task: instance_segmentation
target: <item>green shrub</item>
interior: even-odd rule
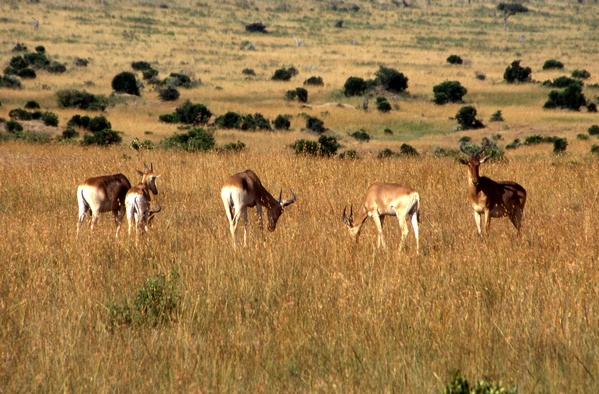
[[[368,142],[371,138],[369,134],[366,131],[362,130],[357,130],[350,134],[350,136],[359,141]]]
[[[294,150],[295,154],[303,154],[315,156],[318,155],[319,150],[319,146],[318,142],[304,139],[300,139],[295,141],[295,142],[289,146]]]
[[[408,87],[408,78],[402,73],[394,69],[385,67],[381,65],[379,69],[375,74],[379,82],[385,90],[395,93],[400,93],[405,91]]]
[[[593,125],[589,127],[588,132],[589,135],[598,135],[599,137],[599,125]]]
[[[128,72],[127,70],[116,75],[113,79],[111,85],[113,90],[118,93],[124,93],[139,96],[140,92],[137,80],[134,73]]]
[[[278,130],[289,130],[291,123],[289,119],[292,115],[278,115],[276,119],[274,120],[273,124],[275,129]]]
[[[208,122],[212,115],[211,111],[203,104],[194,104],[187,99],[181,106],[177,107],[175,113],[163,115],[159,116],[159,120],[168,123],[200,124],[205,124]]]
[[[20,108],[16,108],[11,110],[10,110],[8,115],[11,119],[28,121],[33,119],[32,113],[26,110]]]
[[[338,143],[336,138],[332,136],[321,135],[318,140],[319,148],[319,152],[320,156],[324,156],[329,157],[336,155],[337,151],[341,145]]]
[[[482,156],[489,156],[491,160],[495,161],[504,159],[504,150],[498,146],[495,142],[490,140],[486,137],[482,137],[482,143],[487,145],[481,155]],[[475,143],[466,143],[462,145],[465,150],[471,152],[471,153],[475,152],[479,150],[481,146]],[[459,151],[457,151],[459,157]]]
[[[46,126],[50,126],[57,127],[59,123],[59,118],[55,113],[49,112],[44,112],[41,118],[43,122]]]
[[[236,112],[230,111],[216,118],[215,124],[221,128],[230,129],[236,129],[240,128],[242,120],[242,116]]]
[[[144,70],[142,73],[142,78],[145,80],[150,80],[158,76],[159,73],[158,70],[151,68],[150,69]]]
[[[182,150],[190,152],[199,152],[212,150],[215,146],[215,140],[212,133],[202,128],[194,128],[185,133],[175,133],[173,136],[162,139],[159,143],[159,147],[166,149],[173,149]]]
[[[274,74],[271,79],[273,80],[280,81],[289,81],[292,77],[292,73],[287,69],[282,68],[277,70],[276,70]]]
[[[556,153],[560,153],[565,151],[567,147],[568,143],[566,138],[556,138],[553,142],[553,152]]]
[[[51,63],[49,59],[46,57],[45,53],[35,52],[31,52],[24,55],[24,59],[32,66],[39,69],[48,67]]]
[[[245,75],[251,76],[255,76],[256,74],[254,70],[249,68],[246,68],[242,70],[242,74]]]
[[[596,104],[592,102],[588,102],[586,107],[588,112],[596,113],[597,111],[597,106]]]
[[[27,79],[34,79],[36,78],[36,74],[34,70],[30,68],[25,68],[23,69],[18,71],[17,74],[20,78]]]
[[[503,122],[504,120],[501,110],[497,110],[496,112],[491,115],[490,120],[492,122]]]
[[[40,45],[35,47],[35,51],[38,53],[44,53],[46,52],[45,47]]]
[[[575,69],[571,74],[573,78],[580,79],[587,79],[591,77],[591,75],[588,71],[584,69],[580,70],[579,69]]]
[[[398,157],[400,155],[399,154],[388,148],[386,148],[378,152],[377,158],[380,159],[382,159]]]
[[[19,55],[17,56],[12,57],[9,63],[10,67],[18,71],[23,69],[29,67],[29,63],[23,56]]]
[[[53,61],[47,66],[45,68],[48,72],[58,74],[66,72],[66,67],[64,64],[57,62]]]
[[[531,80],[531,73],[532,71],[530,67],[524,67],[520,66],[520,60],[516,60],[511,63],[511,65],[507,67],[504,73],[504,78],[507,83],[530,82]]]
[[[311,76],[311,77],[304,81],[304,85],[323,86],[324,84],[322,77]]]
[[[8,133],[15,135],[17,135],[22,132],[24,128],[23,128],[22,124],[15,120],[12,120],[12,119],[5,123],[5,128]]]
[[[464,106],[458,111],[455,117],[459,125],[461,130],[466,130],[484,128],[484,124],[476,118],[477,110],[472,106]]]
[[[318,118],[316,117],[308,116],[306,123],[306,128],[311,131],[319,133],[322,133],[327,130],[324,126],[324,122]]]
[[[165,80],[165,84],[171,86],[180,86],[184,87],[189,88],[192,86],[192,82],[190,77],[184,74],[178,73],[171,73],[169,77]]]
[[[304,88],[298,87],[297,89],[296,87],[297,98],[299,102],[301,102],[306,103],[308,100],[308,91]]]
[[[63,131],[61,136],[63,140],[69,140],[74,139],[79,137],[79,132],[75,130],[75,129],[71,127],[68,127],[64,130]]]
[[[339,154],[339,158],[342,159],[356,159],[359,157],[357,151],[353,150],[348,150]]]
[[[108,309],[109,313],[108,318],[107,325],[110,331],[121,326],[129,326],[140,327],[142,326],[153,327],[169,323],[173,320],[173,315],[180,309],[181,303],[181,298],[179,294],[178,287],[179,276],[178,272],[175,268],[171,273],[168,279],[162,273],[155,278],[150,278],[146,280],[144,286],[131,297],[123,301],[121,305],[115,304],[111,302]]]
[[[28,100],[24,106],[24,108],[29,109],[39,109],[40,107],[39,103],[38,102],[34,100],[30,100],[29,102]]]
[[[248,114],[241,117],[241,122],[239,126],[239,129],[246,131],[265,130],[269,131],[273,129],[272,128],[269,120],[265,118],[262,114],[258,113],[253,114],[255,115]]]
[[[549,109],[556,108],[569,109],[578,111],[581,106],[586,106],[586,99],[582,91],[582,86],[579,84],[568,85],[563,91],[554,90],[550,91],[548,100],[543,107]]]
[[[94,145],[103,146],[116,145],[122,143],[122,138],[120,132],[110,129],[106,129],[90,134],[85,135],[82,144],[85,145]]]
[[[96,133],[107,129],[111,129],[112,127],[111,123],[108,120],[104,115],[100,115],[93,118],[91,118],[88,124],[87,129],[93,133]]]
[[[245,26],[245,30],[249,32],[257,32],[266,34],[267,33],[266,26],[262,23],[258,22],[256,23],[252,23]]]
[[[86,116],[82,116],[78,114],[76,114],[67,122],[67,126],[73,126],[82,127],[87,129],[91,120],[89,116],[85,115]]]
[[[366,91],[368,87],[367,82],[363,78],[357,77],[349,77],[346,81],[344,85],[344,93],[346,97],[355,96],[359,96],[363,95]]]
[[[525,138],[524,143],[526,145],[535,145],[539,144],[543,142],[543,137],[537,134],[532,134],[534,135],[530,135]]]
[[[564,64],[561,62],[554,59],[550,59],[545,61],[542,67],[543,70],[554,69],[562,69],[564,68]]]
[[[454,55],[451,55],[446,59],[447,63],[454,64],[459,64],[459,65],[463,64],[463,61],[461,57],[457,55],[453,54]]]
[[[599,145],[595,144],[593,144],[590,149],[590,152],[594,154],[599,154]]]
[[[297,91],[295,90],[288,90],[285,95],[286,99],[290,100],[291,101],[295,100],[297,97]]]
[[[108,104],[108,101],[106,97],[102,95],[94,95],[85,91],[71,90],[59,90],[56,94],[59,108],[76,108],[88,110],[105,110]]]
[[[506,149],[508,150],[515,149],[521,145],[521,143],[520,139],[514,139],[512,142],[506,145]]]
[[[580,134],[577,134],[576,138],[579,140],[588,140],[589,138],[590,137],[586,134],[578,133]]]
[[[246,146],[246,144],[240,141],[236,141],[238,142],[234,142],[228,143],[222,146],[223,147],[219,149],[219,151],[224,152],[234,152],[236,153],[245,150]]]
[[[404,156],[410,156],[414,157],[419,156],[419,154],[417,150],[413,147],[412,146],[405,143],[403,143],[400,147],[400,154]]]
[[[133,62],[132,62],[131,66],[134,70],[141,71],[146,71],[152,69],[152,67],[150,64],[150,63],[143,61],[135,61]]]
[[[462,102],[463,95],[467,94],[467,89],[461,85],[460,81],[445,81],[433,87],[434,98],[434,102],[440,105],[452,102],[457,103]]]
[[[180,96],[180,92],[174,87],[173,86],[169,86],[163,89],[159,89],[158,94],[159,98],[163,101],[173,101],[177,100]]]
[[[149,140],[140,141],[138,138],[134,138],[129,144],[129,148],[134,150],[138,150],[138,151],[143,149],[150,150],[155,148],[155,145],[153,141]]]
[[[87,67],[89,62],[87,59],[83,59],[83,58],[76,57],[74,63],[75,61],[75,65],[79,67]]]
[[[392,108],[390,103],[389,103],[385,97],[377,97],[376,102],[376,106],[378,111],[385,113],[390,112]]]
[[[5,87],[3,88],[21,89],[22,85],[20,79],[12,75],[2,75],[4,76],[0,76],[0,88]]]
[[[552,81],[545,81],[543,82],[543,86],[553,87],[558,88],[565,88],[571,85],[579,85],[582,83],[581,82],[575,79],[565,76],[561,76],[556,78]]]

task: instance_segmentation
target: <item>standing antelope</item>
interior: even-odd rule
[[[468,159],[460,159],[460,162],[468,167],[468,200],[472,206],[479,236],[483,236],[481,225],[481,219],[484,213],[484,226],[487,237],[490,231],[490,222],[491,217],[498,218],[508,216],[513,224],[516,228],[519,235],[522,221],[524,207],[526,202],[526,191],[522,186],[515,182],[511,181],[505,181],[497,182],[487,177],[479,175],[479,166],[487,160],[490,156],[479,159],[479,156],[487,146],[486,140],[480,149],[474,153],[470,153],[464,149],[463,144],[460,145],[460,150],[468,156]]]
[[[153,165],[151,164],[149,168],[144,163],[144,172],[137,170],[142,177],[142,182],[128,190],[126,194],[125,203],[128,222],[128,232],[130,236],[134,223],[136,227],[136,235],[138,240],[140,228],[143,226],[146,233],[147,232],[149,223],[153,218],[156,213],[160,212],[161,208],[160,203],[157,210],[150,210],[150,204],[151,198],[150,191],[156,196],[158,192],[155,181],[160,175],[153,174]]]
[[[118,238],[121,223],[125,210],[125,197],[128,191],[131,187],[129,180],[122,174],[115,174],[90,178],[86,180],[78,186],[77,192],[78,206],[79,210],[77,230],[77,237],[79,237],[81,225],[83,224],[86,215],[90,210],[92,217],[90,223],[90,228],[92,231],[100,213],[112,212],[117,226],[116,237]]]
[[[282,213],[284,207],[293,203],[296,201],[296,197],[291,189],[292,198],[289,200],[281,200],[282,196],[282,189],[277,201],[263,186],[257,175],[251,169],[244,172],[235,174],[226,179],[222,187],[221,196],[230,225],[230,230],[233,240],[233,245],[236,249],[235,232],[241,215],[243,215],[244,221],[244,246],[247,246],[247,227],[248,223],[247,214],[247,207],[256,207],[259,221],[259,228],[263,232],[262,215],[262,207],[266,207],[268,214],[268,223],[267,227],[269,231],[274,231],[278,220]]]
[[[358,211],[357,217],[354,220],[353,213],[353,206],[350,210],[350,216],[346,217],[346,207],[344,208],[342,220],[347,226],[351,235],[357,240],[359,236],[362,226],[368,217],[372,217],[378,230],[378,237],[377,248],[386,246],[383,237],[383,225],[385,216],[397,216],[401,231],[401,238],[400,249],[403,247],[405,239],[409,231],[407,221],[410,220],[414,231],[416,242],[416,252],[419,253],[419,234],[418,219],[420,204],[420,198],[418,192],[409,187],[394,183],[374,183],[369,187]]]

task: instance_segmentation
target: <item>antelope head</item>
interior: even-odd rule
[[[296,201],[296,197],[292,190],[290,189],[292,197],[291,199],[282,200],[282,188],[280,191],[279,197],[276,204],[271,207],[268,211],[268,224],[267,226],[268,230],[272,232],[276,229],[276,225],[279,218],[283,212],[284,208],[285,207],[295,202]]]
[[[146,185],[149,190],[156,196],[158,192],[155,182],[155,180],[161,175],[153,173],[153,164],[151,163],[149,168],[144,162],[144,171],[136,170],[142,177],[142,183]]]
[[[490,156],[486,156],[479,159],[479,155],[484,151],[487,146],[487,142],[484,141],[481,148],[477,151],[473,153],[468,152],[464,147],[464,143],[460,144],[460,150],[468,156],[468,159],[460,159],[461,163],[468,166],[468,172],[469,178],[474,186],[478,185],[480,177],[479,172],[479,168],[480,164],[484,163]]]
[[[346,215],[346,207],[344,207],[344,210],[342,216],[342,222],[345,223],[351,235],[355,238],[357,237],[360,231],[361,227],[360,225],[356,226],[354,221],[353,210],[353,206],[350,205],[350,214],[348,218]]]

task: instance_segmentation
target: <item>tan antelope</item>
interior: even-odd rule
[[[150,210],[151,194],[157,195],[158,191],[155,182],[160,175],[154,174],[152,163],[149,168],[144,163],[144,172],[137,170],[142,177],[142,182],[135,186],[130,188],[126,194],[125,203],[128,222],[128,232],[130,236],[134,224],[136,228],[136,236],[138,240],[141,227],[146,233],[148,230],[148,226],[156,213],[160,212],[161,208],[160,203],[157,210]]]
[[[292,198],[289,200],[282,200],[282,189],[277,201],[263,186],[257,175],[251,169],[244,172],[235,174],[226,179],[221,190],[221,196],[230,225],[230,230],[233,240],[233,245],[236,249],[235,231],[242,214],[244,219],[244,246],[247,246],[247,227],[248,223],[247,214],[247,207],[256,207],[259,221],[259,228],[263,233],[262,214],[262,207],[267,209],[268,223],[267,227],[269,231],[274,231],[278,220],[283,212],[283,208],[295,202],[297,198],[291,189]]]
[[[118,238],[120,228],[125,209],[125,197],[128,191],[131,187],[129,180],[122,174],[111,175],[89,178],[79,185],[77,191],[78,206],[79,210],[77,230],[77,237],[79,237],[81,227],[88,212],[91,212],[90,230],[93,230],[94,226],[98,219],[100,214],[106,212],[112,212],[117,227],[116,236]]]
[[[490,230],[491,217],[498,218],[508,216],[516,228],[519,235],[527,193],[525,189],[517,183],[512,181],[505,181],[497,182],[487,177],[479,175],[479,166],[486,161],[490,156],[479,159],[479,156],[487,146],[486,140],[478,151],[471,153],[465,150],[462,143],[459,149],[468,156],[468,159],[460,159],[460,162],[468,167],[468,200],[472,206],[479,236],[483,236],[481,225],[482,220],[488,237]]]
[[[386,247],[383,235],[383,225],[385,216],[397,216],[401,232],[400,250],[402,249],[405,239],[409,232],[407,221],[410,220],[414,231],[416,242],[416,252],[419,253],[419,234],[418,219],[420,204],[420,198],[418,192],[409,187],[394,183],[374,183],[368,189],[358,210],[356,218],[353,217],[353,207],[350,208],[350,216],[346,217],[346,207],[344,208],[342,220],[347,226],[351,235],[357,240],[360,234],[362,226],[368,217],[372,217],[376,225],[378,232],[378,237],[377,248]]]

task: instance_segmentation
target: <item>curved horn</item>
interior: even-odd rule
[[[156,202],[156,203],[158,206],[158,208],[154,210],[152,210],[150,211],[150,215],[152,215],[160,212],[161,210],[161,206],[159,202]]]
[[[350,205],[350,216],[349,218],[352,222],[353,220],[353,205]]]
[[[281,187],[280,192],[278,199],[278,202],[281,203],[282,199],[282,189]]]
[[[482,147],[478,151],[473,154],[473,156],[477,157],[486,149],[487,145],[487,141],[485,139],[482,144]]]
[[[464,153],[470,157],[471,156],[473,156],[473,154],[467,151],[467,149],[466,151],[464,147],[464,143],[463,141],[460,145],[460,150]]]
[[[150,172],[153,172],[153,163],[151,163],[150,166]]]
[[[296,201],[296,197],[294,193],[290,187],[290,190],[292,197],[290,200],[284,200],[281,202],[280,203],[281,206],[284,207],[293,203]],[[282,190],[281,193],[282,195]]]

